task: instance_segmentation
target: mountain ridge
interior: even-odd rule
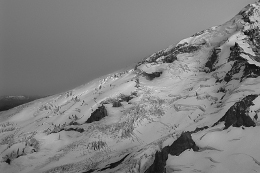
[[[42,172],[46,173],[57,172],[118,172],[155,173],[188,172],[260,172],[259,136],[260,87],[260,69],[259,60],[260,41],[259,36],[260,0],[253,4],[249,4],[234,17],[222,25],[216,26],[197,33],[181,41],[175,46],[171,46],[155,53],[139,62],[135,67],[101,77],[72,90],[37,100],[32,103],[20,108],[7,111],[0,116],[0,150],[1,154],[0,165],[6,172]]]
[[[38,99],[42,98],[44,96],[25,96],[22,95],[18,96],[0,96],[0,112],[3,111],[9,110],[10,109],[27,103],[35,100]]]

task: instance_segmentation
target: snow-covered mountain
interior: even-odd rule
[[[104,76],[67,92],[40,99],[2,113],[0,117],[0,172],[7,173],[54,173],[58,172],[67,173],[167,173],[178,172],[187,173],[191,172],[232,173],[260,172],[260,123],[259,119],[260,109],[260,37],[259,33],[260,9],[260,1],[247,6],[229,21],[221,25],[207,29],[179,42],[176,46],[171,46],[154,54],[138,63],[135,67]]]

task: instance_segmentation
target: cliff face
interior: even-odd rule
[[[0,167],[5,173],[18,172],[24,173],[41,172],[47,173],[60,172],[85,172],[90,173],[101,172],[122,173],[126,172],[147,173],[196,172],[260,172],[260,128],[259,124],[260,102],[260,39],[259,35],[260,7],[260,2],[246,6],[233,18],[222,25],[216,26],[197,33],[181,41],[175,46],[171,46],[144,59],[131,69],[107,75],[65,93],[54,95],[2,113],[0,117]]]

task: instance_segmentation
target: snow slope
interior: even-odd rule
[[[260,123],[259,119],[260,109],[260,38],[259,34],[260,2],[247,6],[229,21],[221,25],[210,28],[181,41],[176,45],[157,52],[139,62],[135,67],[110,74],[97,79],[67,92],[40,99],[4,112],[0,113],[0,172],[7,173],[52,173],[56,172],[73,173],[93,173],[98,172],[115,173],[134,172],[138,173],[205,172],[220,173],[218,172],[235,173],[260,172]]]

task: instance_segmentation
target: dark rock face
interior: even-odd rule
[[[132,99],[134,98],[133,93],[131,95],[127,95],[121,94],[120,97],[119,101],[122,102],[123,101],[128,102]]]
[[[123,157],[123,158],[116,162],[110,164],[104,168],[99,171],[102,171],[107,169],[111,169],[116,167],[125,160],[125,158],[130,154],[127,154],[127,155]]]
[[[212,72],[214,69],[214,64],[216,61],[218,57],[218,50],[217,49],[213,49],[212,53],[205,65],[205,68],[206,66],[209,70],[209,72]]]
[[[153,54],[147,58],[140,62],[136,65],[135,69],[142,64],[149,63],[158,63],[157,60],[163,56],[164,56],[161,61],[164,63],[171,63],[177,60],[177,55],[179,54],[188,53],[192,53],[200,49],[201,45],[188,45],[188,43],[186,42],[182,44],[179,44],[170,50],[168,51],[163,50],[156,52],[158,53]]]
[[[228,82],[231,81],[232,78],[234,74],[236,74],[240,72],[242,66],[244,66],[244,62],[239,61],[235,61],[233,65],[232,66],[232,67],[225,76],[224,79],[224,81]]]
[[[252,64],[246,63],[245,66],[244,72],[242,76],[241,81],[246,78],[258,78],[256,77],[260,76],[260,68],[254,64]]]
[[[242,16],[244,18],[242,18],[245,22],[250,23],[251,23],[250,18],[249,17],[254,13],[253,10],[255,8],[249,8],[249,10],[244,11],[240,11],[238,14]],[[247,8],[251,5],[249,3],[248,6],[244,7]]]
[[[236,42],[234,46],[230,47],[230,52],[231,50],[230,55],[228,59],[228,62],[233,61],[239,60],[241,61],[245,61],[245,59],[240,56],[241,52],[243,52],[243,49],[239,46],[238,42],[237,44]]]
[[[95,171],[94,169],[91,169],[89,170],[81,173],[91,173]]]
[[[5,162],[9,164],[10,166],[11,162],[11,159],[9,157],[8,160],[7,158]]]
[[[82,128],[67,128],[69,129],[65,129],[65,131],[76,131],[82,133],[84,132],[84,129]]]
[[[155,158],[153,164],[144,172],[147,173],[165,173],[166,169],[165,171],[166,162],[168,158],[169,150],[169,146],[165,147],[159,152],[156,152],[155,154]]]
[[[157,77],[160,77],[162,73],[163,72],[158,72],[148,73],[144,72],[141,74],[147,78],[147,80],[152,80]]]
[[[240,83],[243,79],[250,78],[258,78],[256,77],[260,76],[260,68],[257,66],[253,64],[250,64],[244,60],[243,61],[237,60],[239,61],[235,61],[230,71],[225,75],[224,80],[224,81],[229,82],[232,78],[233,75],[240,72],[242,70],[243,70],[243,74],[240,79]]]
[[[114,98],[110,98],[105,100],[101,102],[102,105],[107,104],[112,104],[112,107],[121,107],[122,105],[121,101],[122,102],[128,102],[132,99],[137,96],[137,93],[135,92],[133,92],[129,95],[121,94],[118,96]]]
[[[251,57],[252,58],[256,61],[260,62],[260,57],[259,59],[260,51],[260,37],[259,28],[255,28],[257,29],[251,29],[244,31],[244,33],[247,37],[248,35],[248,42],[250,45],[250,46],[256,55],[257,56]]]
[[[98,121],[107,116],[107,111],[104,105],[101,106],[97,108],[99,109],[97,109],[92,113],[91,114],[91,115],[86,122],[87,123],[91,123],[95,121]]]
[[[70,125],[81,125],[77,122],[73,121],[68,124]]]
[[[198,151],[199,149],[196,145],[194,141],[192,140],[191,133],[189,132],[185,132],[181,134],[181,135],[177,140],[173,142],[171,146],[167,146],[163,148],[160,152],[156,152],[155,157],[155,159],[153,163],[145,172],[146,173],[165,173],[166,170],[165,169],[166,162],[168,158],[168,154],[170,154],[176,156],[180,155],[182,152],[188,149],[193,149],[194,151]]]
[[[197,132],[210,128],[207,126],[202,127],[198,128],[198,127],[193,131],[191,132],[193,133],[197,133]]]
[[[234,61],[234,62],[230,71],[225,75],[224,80],[224,81],[229,82],[232,78],[233,75],[240,72],[241,69],[242,71],[242,67],[243,67],[247,64],[248,64],[246,60],[242,57],[240,56],[243,51],[241,47],[236,43],[235,44],[235,45],[231,47],[230,48],[230,55],[228,59],[228,62],[233,61]],[[243,69],[246,71],[247,71],[247,69]]]
[[[113,102],[113,107],[121,107],[122,105],[120,101],[117,101]]]
[[[177,56],[174,54],[170,54],[168,55],[162,60],[164,64],[165,63],[171,63],[175,61],[176,59],[177,61]]]
[[[248,127],[252,126],[254,127],[256,125],[254,121],[248,116],[249,107],[253,105],[254,105],[253,102],[258,96],[259,95],[248,95],[240,101],[236,103],[232,106],[229,109],[221,119],[216,123],[214,125],[218,124],[220,122],[225,122],[225,129],[229,128],[230,126],[237,127],[243,126]]]
[[[190,45],[183,47],[178,50],[180,54],[181,53],[192,53],[196,51],[200,48],[200,46],[194,45]]]
[[[191,133],[189,132],[184,132],[177,140],[173,142],[173,143],[170,147],[170,149],[169,154],[178,156],[179,155],[184,151],[188,149],[193,149],[194,151],[198,151],[199,149],[196,145],[194,141],[192,140]]]

